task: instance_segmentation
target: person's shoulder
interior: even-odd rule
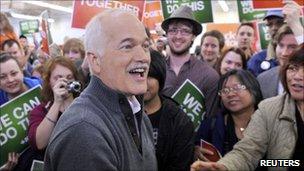
[[[261,51],[254,54],[248,61],[248,62],[257,61],[257,60],[260,61],[265,59],[267,55],[267,50],[265,49]]]
[[[257,76],[258,81],[259,79],[263,79],[271,77],[275,74],[278,74],[278,70],[279,70],[278,66],[276,67],[274,67],[268,70],[263,72]]]
[[[194,63],[192,67],[193,70],[199,70],[197,71],[201,72],[202,76],[210,77],[215,78],[215,77],[219,77],[219,75],[217,71],[213,68],[206,62],[199,59],[194,58],[195,62],[192,63]]]
[[[182,110],[180,105],[173,99],[170,97],[165,95],[161,95],[160,97],[162,101],[162,108],[171,115],[176,115],[178,111]]]
[[[102,117],[103,115],[103,110],[97,111],[96,112],[94,108],[91,104],[90,106],[90,101],[86,102],[86,99],[80,99],[76,98],[69,108],[61,115],[58,121],[56,126],[56,130],[54,134],[54,136],[58,136],[62,134],[64,132],[72,132],[77,128],[81,127],[81,129],[91,129],[98,130],[101,132],[110,132],[103,129],[108,127],[107,126],[106,119]]]
[[[24,83],[30,87],[31,88],[37,85],[41,85],[42,83],[41,79],[40,79],[36,77],[24,77]]]
[[[47,111],[47,108],[46,107],[48,104],[44,102],[42,102],[42,103],[33,108],[32,112],[31,110],[31,116],[33,114],[40,113],[42,111]]]
[[[287,94],[285,93],[277,96],[276,96],[264,99],[264,100],[259,103],[258,108],[259,109],[263,111],[268,112],[270,113],[279,111],[283,108],[285,99],[287,98]]]
[[[162,105],[163,109],[166,114],[167,115],[171,118],[176,117],[186,117],[184,116],[189,117],[184,112],[181,107],[182,106],[178,104],[175,100],[170,97],[163,95],[161,97],[162,101]]]

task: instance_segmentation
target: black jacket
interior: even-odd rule
[[[192,122],[190,119],[182,110],[178,105],[178,104],[171,99],[167,97],[162,97],[161,95],[162,106],[160,110],[162,110],[159,125],[158,136],[156,148],[156,153],[158,164],[158,171],[173,170],[185,170],[189,171],[191,165],[193,161],[194,149],[194,127]]]

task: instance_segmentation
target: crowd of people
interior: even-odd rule
[[[25,34],[18,37],[6,16],[0,12],[1,53],[0,58],[0,105],[5,104],[37,85],[41,85],[41,103],[29,112],[28,137],[29,147],[21,153],[9,151],[7,161],[0,170],[31,170],[33,160],[44,160],[44,170],[189,170],[193,171],[206,170],[260,170],[259,163],[261,159],[281,159],[300,160],[300,167],[269,167],[268,170],[300,170],[304,168],[304,38],[304,28],[300,20],[301,7],[294,2],[288,0],[282,10],[269,10],[264,19],[272,37],[266,50],[255,51],[253,44],[255,33],[253,23],[241,23],[236,32],[237,46],[227,47],[223,34],[217,30],[208,31],[202,35],[200,47],[196,54],[189,54],[194,40],[202,31],[202,25],[196,20],[190,7],[181,6],[162,22],[161,27],[166,33],[154,41],[147,30],[137,17],[128,12],[115,9],[108,9],[92,18],[86,27],[84,39],[72,38],[66,40],[62,46],[51,44],[49,53],[44,52],[38,43],[30,46]],[[203,95],[204,99],[202,120],[197,129],[182,105],[175,101],[172,97],[188,79]],[[223,157],[213,161],[215,151],[202,147],[202,140],[212,144]]]

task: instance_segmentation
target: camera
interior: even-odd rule
[[[66,89],[67,89],[69,93],[80,93],[81,89],[81,83],[78,81],[71,81],[73,82],[69,82],[66,87]]]

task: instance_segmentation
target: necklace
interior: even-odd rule
[[[245,128],[242,127],[240,128],[239,128],[241,132],[242,134],[245,129]]]

